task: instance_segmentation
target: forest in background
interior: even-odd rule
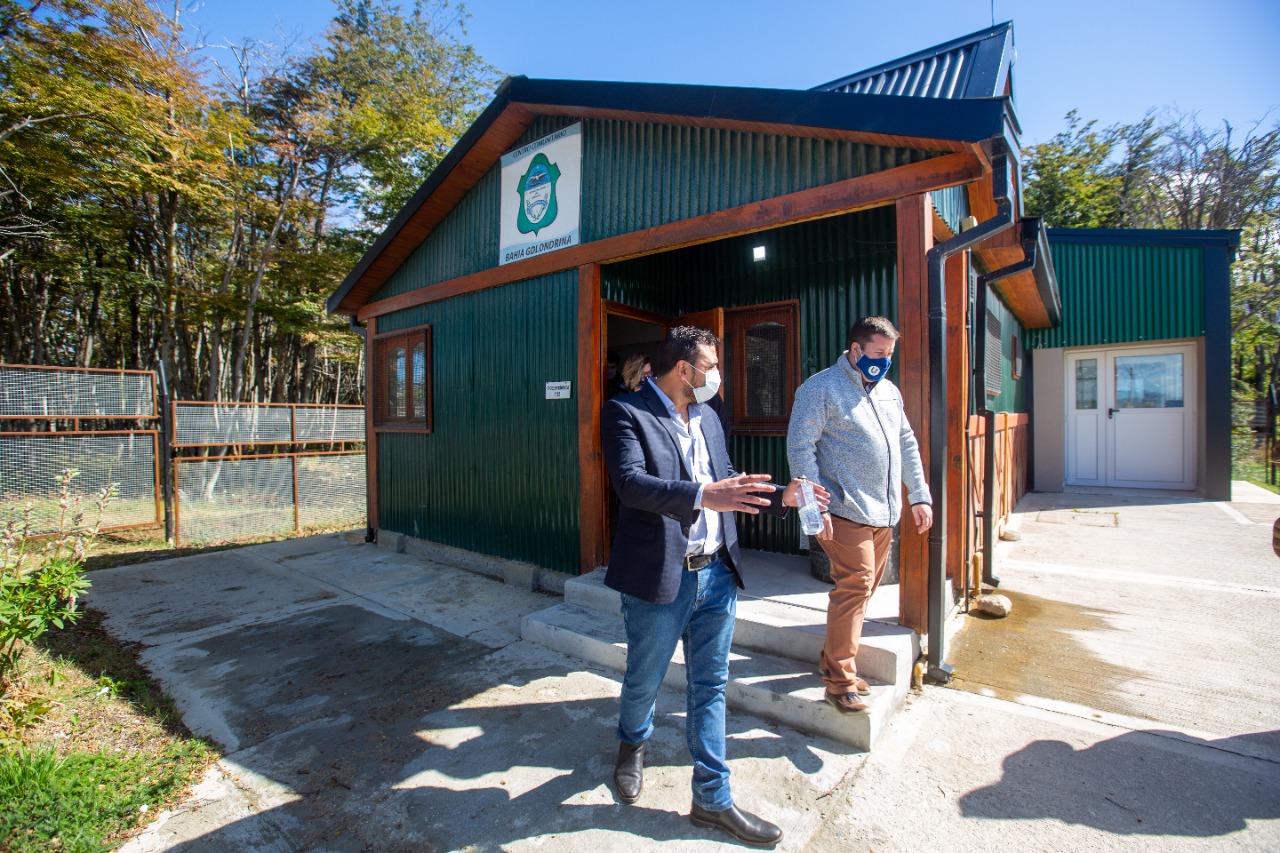
[[[466,9],[447,0],[337,0],[331,26],[315,43],[206,45],[184,27],[179,2],[166,10],[144,0],[0,0],[0,317],[0,360],[7,363],[149,369],[162,360],[175,398],[299,402],[362,402],[362,345],[345,319],[326,316],[324,303],[361,255],[487,104],[501,76],[465,42]],[[1257,400],[1280,375],[1280,246],[1280,126],[1205,127],[1196,115],[1147,116],[1133,123],[1101,128],[1071,112],[1060,134],[1023,152],[1025,209],[1057,227],[1242,229],[1233,282],[1234,392],[1243,405]]]
[[[326,316],[324,303],[361,255],[486,105],[500,77],[464,42],[466,10],[445,0],[338,0],[334,19],[320,41],[284,47],[246,41],[212,50],[183,26],[179,2],[166,12],[144,0],[0,0],[0,317],[0,353],[5,363],[151,369],[163,361],[172,393],[178,399],[359,403],[363,400],[362,343],[345,318]]]

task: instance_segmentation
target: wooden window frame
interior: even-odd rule
[[[374,337],[372,352],[374,363],[374,387],[369,389],[368,404],[371,408],[374,430],[381,432],[411,432],[428,434],[432,432],[433,416],[433,377],[432,328],[429,324],[408,329],[379,334]],[[384,360],[384,354],[398,344],[403,345],[406,352],[406,417],[392,417],[387,409],[389,398]],[[424,412],[414,411],[411,389],[411,356],[414,346],[421,342],[424,347]]]
[[[1011,335],[1011,378],[1016,381],[1022,379],[1023,367],[1024,350],[1021,339],[1016,330]]]
[[[795,394],[800,382],[800,311],[799,300],[787,300],[725,310],[726,333],[730,341],[728,358],[732,381],[731,422],[734,433],[762,435],[786,435]],[[762,322],[779,322],[785,329],[784,357],[788,360],[784,372],[784,414],[780,416],[748,416],[745,411],[746,393],[746,374],[744,337],[747,329]]]

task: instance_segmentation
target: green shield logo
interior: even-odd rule
[[[556,193],[556,184],[561,175],[560,169],[542,153],[538,153],[532,160],[528,169],[521,178],[517,186],[521,199],[517,220],[517,229],[522,233],[537,233],[554,222],[558,212]]]

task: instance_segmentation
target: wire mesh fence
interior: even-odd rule
[[[174,402],[174,444],[179,447],[240,446],[358,442],[364,442],[364,407],[354,406],[283,404],[245,404]]]
[[[0,365],[0,417],[42,419],[56,418],[142,419],[157,417],[154,375],[151,371],[117,371],[10,365]]]
[[[363,451],[347,446],[364,442],[365,413],[362,406],[173,402],[161,397],[155,372],[0,365],[0,522],[30,506],[32,536],[56,531],[61,513],[59,486],[65,469],[77,470],[71,493],[86,502],[109,483],[118,491],[103,517],[102,530],[172,523],[177,543],[228,541],[321,528],[365,526],[365,459]],[[122,429],[142,420],[159,420],[162,430]],[[161,497],[161,482],[174,485],[174,501]],[[81,421],[88,421],[95,430],[81,430]],[[201,455],[179,458],[178,452]],[[167,465],[172,457],[172,480]]]
[[[0,433],[0,520],[22,513],[30,506],[30,535],[42,535],[57,532],[61,513],[59,484],[66,469],[76,470],[79,474],[71,481],[70,496],[80,497],[85,510],[89,511],[94,495],[109,484],[115,484],[118,494],[107,503],[100,530],[109,530],[158,524],[162,522],[161,507],[157,499],[157,433],[152,431],[86,433]]]
[[[295,453],[266,456],[174,459],[177,485],[177,539],[185,544],[227,541],[296,532],[314,528],[357,527],[365,526],[365,457],[363,452],[318,454]]]

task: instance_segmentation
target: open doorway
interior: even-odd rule
[[[686,314],[675,317],[610,301],[602,301],[603,320],[601,345],[604,351],[601,363],[607,365],[609,357],[615,357],[620,372],[630,355],[643,354],[652,360],[659,344],[671,327],[678,325],[694,325],[709,329],[722,341],[724,334],[724,310],[720,308]],[[606,466],[602,463],[599,467],[602,480],[600,494],[604,496],[604,553],[608,553],[612,540],[612,531],[616,526],[618,502],[609,479]],[[602,372],[600,380],[603,385],[600,399],[605,402],[610,396],[610,381],[606,372]],[[713,407],[720,416],[724,385]],[[723,346],[720,353],[722,364],[721,373],[725,374]]]

